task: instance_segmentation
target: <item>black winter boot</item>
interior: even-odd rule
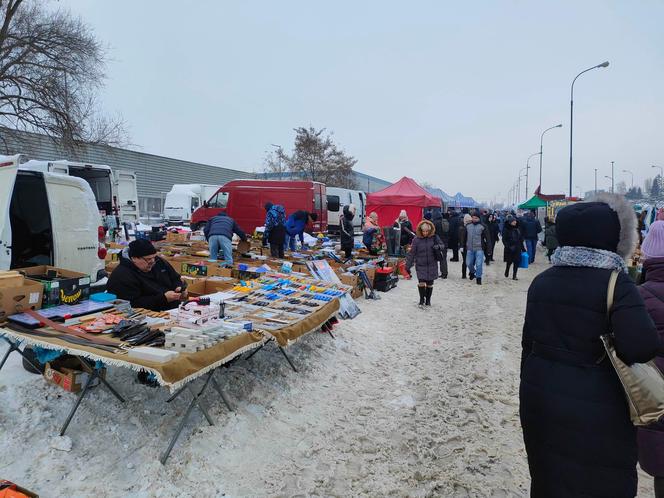
[[[431,299],[433,288],[434,287],[426,287],[425,300],[425,305],[427,306],[431,306]]]
[[[470,272],[469,275],[469,279],[471,280],[475,279],[475,274],[472,272]]]
[[[419,306],[423,306],[425,304],[426,288],[427,287],[419,286],[418,285],[418,290],[420,298],[419,305]]]
[[[512,279],[514,280],[518,280],[517,275],[518,267],[519,266],[515,264],[513,268],[513,275]]]
[[[482,279],[478,277],[476,280],[477,285],[482,285]]]
[[[510,262],[506,263],[505,273],[504,274],[505,278],[508,278],[509,276]]]

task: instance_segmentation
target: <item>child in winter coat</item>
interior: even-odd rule
[[[423,219],[417,226],[416,235],[406,259],[406,268],[409,274],[414,263],[418,280],[418,290],[420,299],[419,306],[430,306],[433,287],[433,282],[438,276],[438,262],[435,251],[440,250],[441,241],[435,234],[435,228],[432,222]]]

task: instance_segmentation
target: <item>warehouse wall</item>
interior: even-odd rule
[[[0,153],[11,155],[20,153],[25,155],[30,159],[45,160],[49,161],[63,159],[82,162],[107,165],[114,169],[124,169],[136,172],[139,201],[139,209],[142,217],[148,215],[153,216],[162,212],[162,202],[166,192],[175,184],[194,183],[223,184],[233,179],[256,177],[253,173],[165,157],[124,149],[99,145],[82,145],[72,152],[66,151],[55,141],[47,136],[31,133],[8,130],[0,128]]]

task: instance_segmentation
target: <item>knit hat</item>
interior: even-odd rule
[[[149,240],[145,239],[139,239],[132,241],[129,245],[129,258],[142,257],[154,254],[158,253],[157,252],[153,245]]]
[[[464,225],[466,225],[472,223],[472,216],[469,214],[465,214],[463,220]]]
[[[649,231],[642,244],[641,249],[646,259],[657,258],[664,257],[664,221],[655,221],[650,227]]]
[[[269,211],[273,206],[273,203],[272,203],[268,201],[268,202],[265,203],[264,206],[265,211]]]

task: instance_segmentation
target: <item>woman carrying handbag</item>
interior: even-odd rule
[[[637,493],[637,456],[636,429],[630,418],[625,391],[600,338],[611,332],[616,354],[627,365],[646,363],[662,352],[662,345],[636,286],[627,275],[624,258],[632,255],[636,241],[636,218],[632,209],[622,196],[601,193],[594,201],[570,205],[558,212],[557,225],[560,248],[552,257],[553,267],[537,276],[529,288],[523,332],[520,395],[520,415],[531,478],[531,497],[573,497],[604,496],[631,498]],[[609,285],[613,274],[617,277],[609,311]]]

